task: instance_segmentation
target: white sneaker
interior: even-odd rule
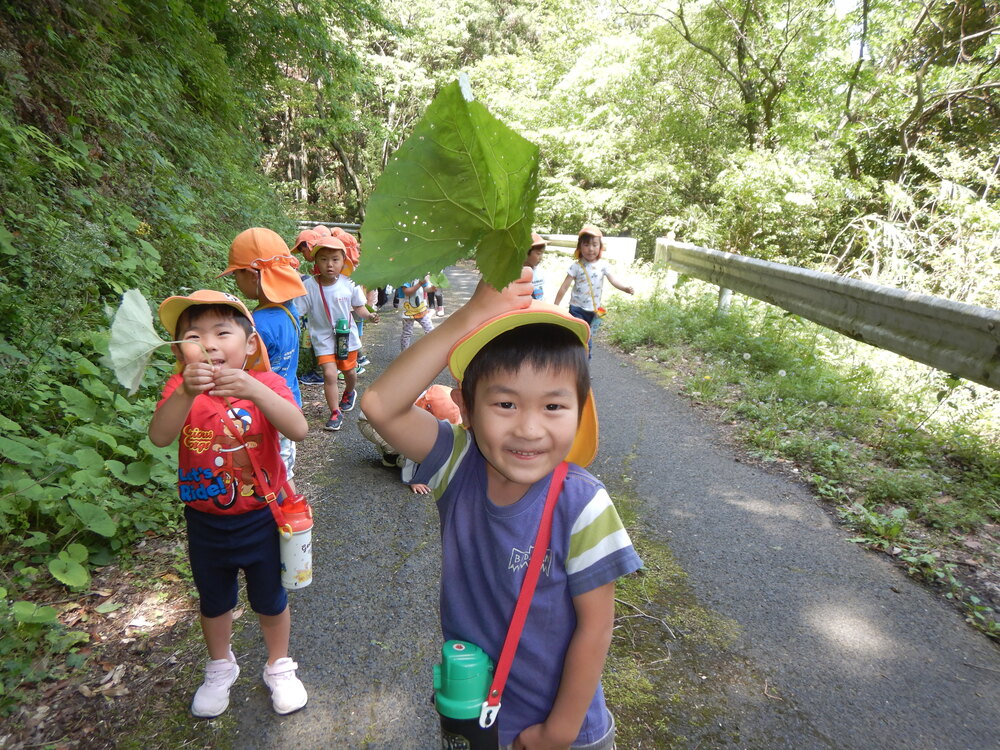
[[[191,707],[191,712],[195,717],[204,718],[210,718],[215,717],[223,713],[229,705],[230,688],[239,675],[240,669],[231,650],[227,659],[209,660],[206,666],[204,681],[195,693]]]
[[[274,664],[265,664],[263,672],[263,680],[271,692],[272,705],[275,712],[282,715],[291,713],[304,707],[308,699],[307,693],[303,684],[296,676],[297,663],[288,657],[277,659]]]

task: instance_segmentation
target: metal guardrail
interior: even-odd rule
[[[299,220],[297,223],[297,231],[301,232],[302,230],[312,229],[316,226],[321,224],[330,228],[338,227],[353,234],[357,234],[360,228],[360,224],[332,222]]]
[[[675,271],[767,302],[857,340],[885,349],[949,373],[1000,390],[1000,311],[825,273],[704,248],[666,238],[657,238],[654,262],[666,265]]]

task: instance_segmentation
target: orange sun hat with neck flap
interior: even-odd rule
[[[230,249],[228,267],[216,278],[230,274],[239,269],[250,269],[258,271],[261,290],[270,303],[283,303],[307,293],[298,274],[299,260],[292,256],[284,240],[274,231],[266,228],[256,227],[242,232],[234,239]]]
[[[339,238],[332,235],[320,238],[313,246],[312,251],[312,258],[309,260],[314,260],[317,253],[323,248],[340,250],[344,252],[345,258],[344,264],[341,273],[346,276],[350,277],[355,269],[355,265],[352,261],[344,242]],[[314,274],[318,274],[314,267]]]
[[[179,333],[176,329],[181,315],[190,307],[198,305],[225,305],[231,307],[253,324],[253,317],[244,303],[234,295],[213,290],[199,290],[187,296],[172,296],[163,301],[159,307],[159,317],[162,325],[172,339],[178,338]],[[261,371],[271,371],[266,349],[258,334],[258,344],[256,353],[248,356],[243,369]],[[255,334],[256,328],[252,327]]]
[[[311,260],[312,250],[312,246],[321,237],[318,233],[311,229],[301,230],[296,239],[293,248],[291,249],[293,253],[298,252],[302,254],[307,261]]]
[[[525,325],[536,324],[558,325],[572,332],[580,341],[582,347],[586,350],[590,334],[590,327],[586,322],[572,316],[566,311],[553,304],[532,300],[527,308],[509,311],[488,320],[464,336],[449,351],[448,366],[456,380],[461,383],[468,365],[485,345],[501,334]],[[565,460],[585,468],[596,456],[598,448],[598,422],[595,401],[591,390],[582,409],[575,439]]]

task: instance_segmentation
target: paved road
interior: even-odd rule
[[[626,359],[598,344],[593,359],[594,387],[601,415],[601,454],[592,470],[608,479],[630,475],[647,531],[668,543],[702,604],[739,624],[740,635],[722,663],[749,665],[783,701],[729,692],[719,721],[730,730],[697,746],[756,748],[892,748],[979,750],[1000,747],[1000,649],[969,628],[950,607],[879,558],[851,544],[802,486],[735,460],[716,429],[681,399],[649,380]],[[276,718],[259,679],[241,679],[234,689],[232,710],[240,723],[235,748],[434,748],[437,742],[437,719],[430,701],[432,664],[437,660],[440,638],[436,619],[438,542],[435,510],[399,484],[397,472],[381,466],[374,448],[357,433],[353,412],[339,434],[318,430],[326,415],[306,404],[313,430],[300,449],[299,477],[316,507],[314,584],[293,595],[293,652],[312,697],[302,713]],[[391,313],[365,333],[366,349],[374,364],[362,385],[383,369],[398,351],[399,320]],[[255,624],[235,644],[248,678],[264,660]],[[447,301],[449,308],[471,289],[476,277],[466,270],[454,270]],[[313,404],[323,396],[314,387],[303,395]]]

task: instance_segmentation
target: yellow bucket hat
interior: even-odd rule
[[[483,347],[499,335],[521,326],[539,323],[558,325],[572,332],[580,341],[582,347],[587,348],[590,332],[589,324],[553,304],[533,300],[527,308],[506,312],[487,321],[465,335],[450,350],[448,360],[449,369],[457,381],[461,383],[468,365]],[[582,410],[575,439],[565,460],[586,468],[593,460],[598,450],[598,422],[595,402],[591,389]]]
[[[220,304],[232,307],[249,320],[252,327],[254,322],[251,314],[243,302],[233,295],[213,290],[199,290],[187,296],[172,296],[163,301],[159,308],[159,315],[161,323],[171,338],[175,338],[178,320],[185,310],[192,306],[199,305]],[[258,344],[256,353],[248,357],[245,369],[269,372],[271,368],[265,345],[258,335]],[[256,327],[252,329],[256,334]]]

